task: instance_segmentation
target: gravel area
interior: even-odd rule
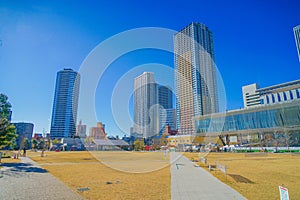
[[[82,197],[65,185],[65,184],[43,169],[36,163],[29,158],[23,156],[20,163],[7,163],[1,164],[2,168],[0,170],[0,199],[11,200],[26,200],[39,199],[44,200],[49,199],[53,200],[60,199],[67,200],[71,200],[84,199]]]

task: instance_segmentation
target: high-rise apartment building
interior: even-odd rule
[[[160,106],[159,111],[159,130],[160,134],[164,133],[166,126],[169,125],[171,129],[175,130],[176,128],[176,111],[173,107],[173,95],[172,91],[169,87],[160,85],[158,88],[158,101]]]
[[[297,50],[299,61],[300,63],[300,25],[297,26],[293,28],[296,44]]]
[[[242,87],[243,97],[244,103],[244,107],[247,108],[255,106],[267,105],[280,103],[289,102],[298,99],[300,99],[300,80],[296,80],[294,81],[288,82],[263,88],[260,88],[256,83],[245,86]]]
[[[134,132],[137,134],[141,134],[145,138],[149,137],[158,133],[158,128],[159,130],[158,123],[158,86],[154,79],[154,74],[151,72],[145,72],[139,76],[134,79]]]
[[[192,23],[174,35],[175,67],[175,78],[176,94],[177,102],[176,100],[177,123],[179,131],[179,134],[195,134],[194,117],[197,116],[218,112],[218,99],[216,75],[216,67],[214,61],[214,48],[212,32],[204,24],[198,23]]]
[[[76,72],[71,69],[63,69],[57,73],[55,90],[53,106],[52,114],[51,127],[50,134],[51,138],[64,138],[73,137],[76,133],[76,127],[78,104],[79,93],[80,79],[80,75]]]
[[[159,85],[158,88],[158,101],[160,106],[165,109],[173,108],[173,100],[172,91],[169,87],[161,85]]]

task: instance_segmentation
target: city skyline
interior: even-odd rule
[[[173,2],[158,2],[144,6],[136,6],[126,10],[121,2],[98,3],[92,5],[75,2],[70,5],[63,2],[48,1],[42,2],[23,2],[3,1],[1,7],[0,38],[1,42],[0,51],[0,65],[5,74],[0,81],[0,90],[8,96],[12,106],[12,122],[22,121],[34,123],[34,132],[40,132],[44,129],[49,133],[51,110],[55,81],[55,73],[64,67],[70,67],[77,71],[84,59],[95,46],[105,39],[122,31],[138,27],[152,26],[157,27],[166,27],[178,31],[184,26],[193,21],[201,22],[207,25],[213,31],[215,41],[216,63],[225,84],[228,106],[228,110],[243,107],[241,86],[257,82],[262,87],[299,79],[300,69],[293,31],[293,27],[299,25],[299,1],[279,2],[270,1],[236,2],[191,2],[193,7],[185,5],[181,8],[177,8]],[[123,56],[114,62],[99,83],[95,96],[96,100],[95,109],[97,113],[97,118],[107,124],[107,132],[112,134],[121,135],[125,133],[119,130],[110,111],[110,99],[114,84],[121,76],[133,67],[147,62],[163,63],[173,68],[173,55],[150,50],[144,52],[138,51]],[[132,101],[129,110],[133,110]],[[274,27],[279,27],[270,34]],[[185,9],[189,12],[180,12]]]

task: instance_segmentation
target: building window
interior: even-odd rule
[[[293,100],[293,96],[292,91],[289,91],[290,95],[290,99]]]
[[[283,92],[284,101],[288,101],[287,100],[286,92]]]
[[[272,99],[272,103],[275,103],[275,99],[274,94],[271,95]]]
[[[300,98],[300,94],[299,89],[296,89],[296,95],[298,99]]]
[[[268,105],[270,103],[268,94],[266,97],[267,103]]]
[[[277,93],[278,101],[279,102],[281,102],[281,98],[279,93]]]
[[[260,99],[260,104],[264,105],[262,104],[264,104],[264,99]]]

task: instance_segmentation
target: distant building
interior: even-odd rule
[[[34,134],[33,138],[37,140],[40,140],[38,139],[43,138],[43,134],[41,133],[34,133]]]
[[[164,131],[164,135],[177,135],[178,134],[178,130],[172,129],[171,126],[167,125]]]
[[[105,126],[106,125],[102,124],[102,122],[98,122],[96,127],[91,127],[90,130],[89,136],[94,139],[106,139]]]
[[[179,134],[195,134],[194,119],[195,116],[203,115],[218,112],[219,108],[218,101],[218,95],[216,75],[216,66],[214,62],[214,54],[213,33],[203,24],[193,22],[174,35],[174,56],[176,96],[176,108]]]
[[[86,132],[87,126],[82,124],[82,123],[81,119],[80,121],[76,128],[76,136],[79,136],[81,138],[85,138],[86,136]]]
[[[134,133],[134,127],[130,127],[130,135]]]
[[[175,130],[176,128],[176,110],[174,108],[170,108],[168,109],[160,109],[159,112],[159,118],[160,134],[164,133],[166,125],[171,127],[171,129]]]
[[[266,105],[292,101],[298,99],[300,99],[300,80],[297,80],[289,82],[263,88],[259,88],[259,86],[255,83],[250,85],[244,86],[242,88],[244,104],[244,107],[247,108],[251,107],[256,106]]]
[[[169,87],[161,85],[159,85],[158,88],[158,102],[161,107],[165,109],[173,108],[173,100],[172,91]]]
[[[293,28],[295,39],[297,50],[299,61],[300,63],[300,25],[297,26]]]
[[[166,126],[167,125],[171,126],[172,129],[176,129],[176,111],[173,107],[173,95],[172,91],[169,87],[160,85],[158,88],[158,92],[159,112],[159,133],[161,134],[163,133]]]
[[[18,136],[16,140],[17,146],[18,149],[22,149],[27,145],[23,142],[26,140],[27,137],[29,144],[30,145],[26,148],[31,148],[32,142],[31,144],[32,139],[34,124],[30,123],[18,122],[20,123],[13,123],[16,129],[16,134],[18,134]]]
[[[71,69],[63,69],[57,73],[55,91],[54,97],[52,114],[51,127],[50,133],[52,139],[57,138],[67,138],[75,136],[76,132],[77,113],[78,105],[79,91],[80,79],[80,75],[76,72]]]
[[[154,79],[154,73],[150,72],[145,72],[139,76],[134,79],[134,132],[138,134],[142,134],[144,138],[146,138],[156,134],[159,132],[158,111],[158,86]]]
[[[12,113],[12,111],[9,111],[8,121],[11,121]]]

